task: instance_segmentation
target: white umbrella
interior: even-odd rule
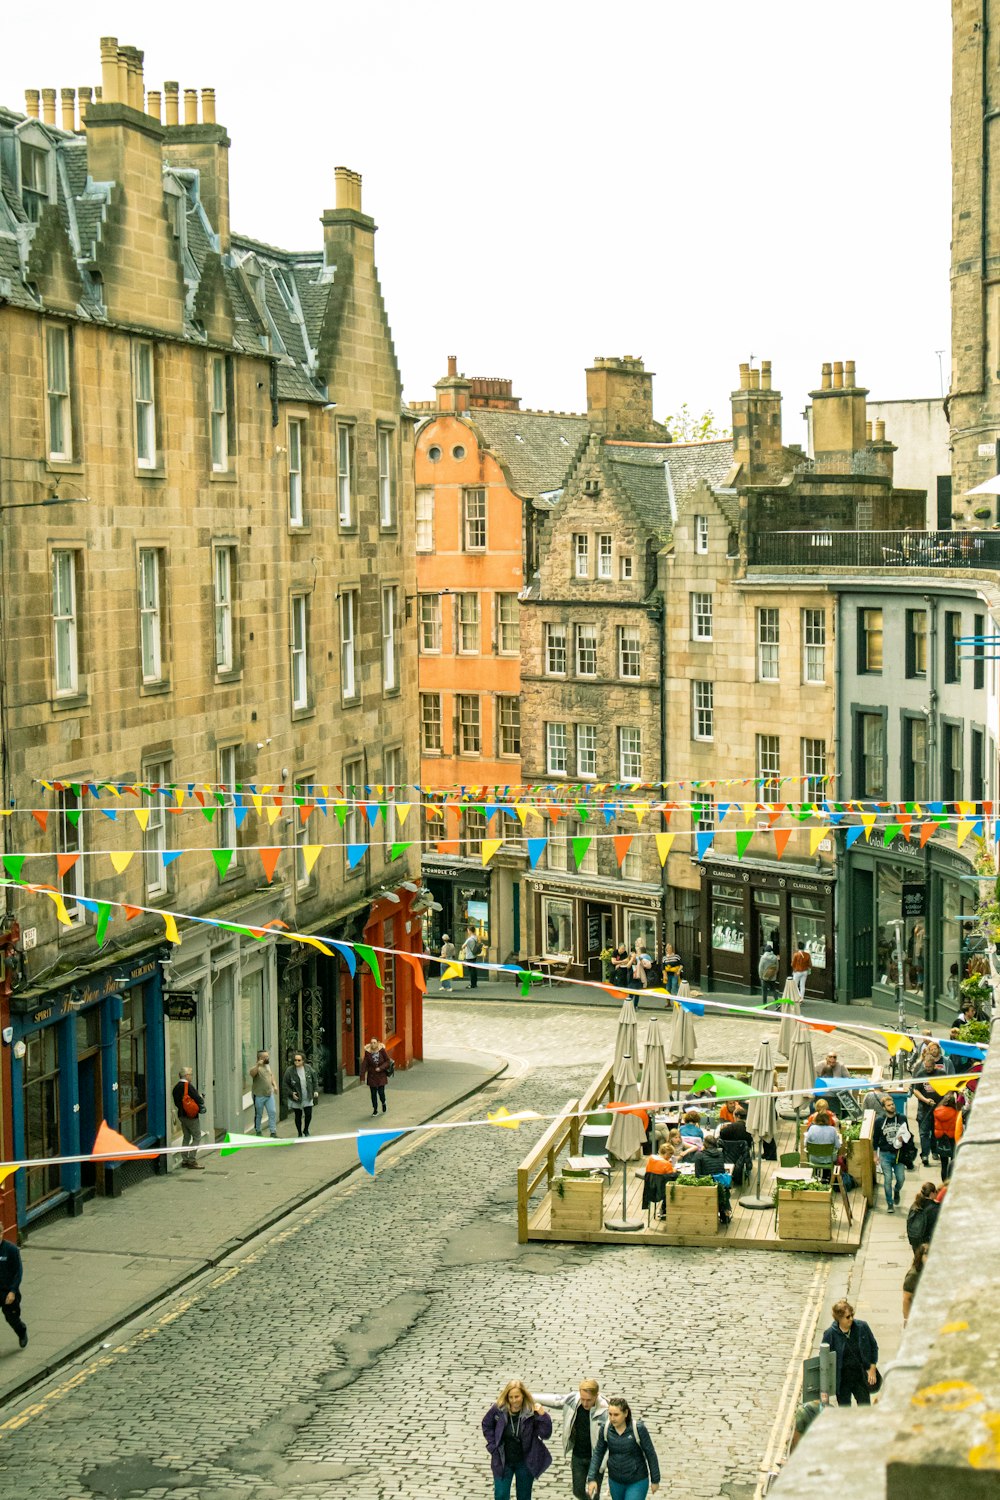
[[[1000,495],[1000,475],[996,475],[970,490],[964,493],[968,496],[983,495]]]
[[[795,1096],[789,1101],[792,1112],[796,1115],[805,1105],[807,1114],[816,1076],[815,1064],[813,1057],[810,1030],[801,1024],[796,1027],[788,1058],[786,1089]]]
[[[796,1031],[803,1029],[790,1019],[792,1015],[801,1016],[801,999],[798,988],[793,978],[788,976],[781,998],[781,1020],[778,1033],[777,1050],[784,1057],[789,1058],[792,1040]]]
[[[750,1098],[747,1107],[747,1129],[755,1139],[757,1151],[757,1176],[756,1195],[740,1199],[741,1207],[769,1209],[773,1207],[772,1200],[761,1196],[761,1177],[764,1140],[775,1140],[777,1132],[776,1102],[773,1096],[774,1080],[774,1066],[771,1051],[771,1038],[763,1038],[760,1042],[751,1077],[751,1086],[760,1093]]]
[[[690,1012],[683,1005],[677,1004],[674,1009],[670,1041],[670,1063],[678,1067],[677,1086],[678,1096],[680,1093],[680,1068],[694,1061],[696,1046],[696,1040],[693,1020]]]
[[[643,1220],[627,1220],[627,1161],[639,1155],[645,1135],[641,1119],[634,1114],[615,1111],[607,1144],[607,1152],[622,1162],[622,1219],[607,1221],[607,1227],[619,1231],[631,1231],[642,1228]],[[629,1105],[638,1104],[638,1089],[636,1072],[632,1057],[626,1053],[614,1074],[614,1102]]]
[[[618,1027],[615,1040],[613,1074],[615,1078],[625,1055],[638,1060],[638,1034],[636,1010],[632,1001],[626,998],[618,1017]]]
[[[666,1103],[670,1097],[670,1088],[661,1026],[658,1017],[652,1017],[647,1029],[642,1072],[642,1096],[644,1100],[656,1103]],[[652,1110],[650,1116],[650,1149],[655,1148],[655,1125]]]

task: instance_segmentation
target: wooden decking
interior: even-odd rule
[[[715,1247],[842,1254],[855,1253],[859,1249],[865,1217],[874,1189],[869,1138],[864,1143],[858,1186],[848,1195],[852,1214],[849,1222],[841,1192],[834,1195],[831,1238],[808,1240],[778,1238],[775,1209],[752,1209],[741,1207],[740,1197],[756,1196],[756,1164],[749,1184],[731,1191],[732,1219],[728,1225],[717,1224],[703,1233],[677,1232],[671,1227],[677,1202],[686,1190],[678,1187],[673,1202],[666,1184],[666,1219],[657,1219],[658,1206],[642,1209],[643,1181],[636,1174],[643,1164],[638,1158],[627,1169],[627,1220],[641,1220],[643,1227],[633,1232],[607,1229],[607,1221],[622,1218],[622,1174],[620,1164],[612,1163],[611,1180],[604,1185],[602,1228],[552,1230],[551,1219],[553,1185],[567,1156],[578,1154],[580,1113],[599,1106],[607,1096],[608,1076],[602,1073],[582,1100],[568,1102],[563,1115],[552,1124],[518,1171],[519,1240],[694,1247]],[[795,1151],[795,1122],[779,1120],[778,1157]],[[760,1195],[771,1199],[778,1162],[763,1162]],[[870,1121],[862,1134],[870,1138]]]

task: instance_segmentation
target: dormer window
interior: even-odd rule
[[[49,152],[37,145],[22,140],[20,148],[21,182],[22,200],[26,215],[31,222],[38,223],[43,210],[50,200],[49,179]]]

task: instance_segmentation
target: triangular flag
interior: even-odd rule
[[[6,871],[14,881],[18,881],[22,879],[21,872],[26,856],[22,855],[3,855],[3,864]]]
[[[524,827],[529,809],[524,803],[515,803],[514,810],[522,825]]]
[[[383,982],[379,966],[379,960],[373,948],[366,944],[359,943],[355,945],[357,956],[367,964],[379,989],[384,989]]]
[[[457,963],[450,963],[440,976],[440,981],[442,982],[457,978],[461,978],[465,975],[463,966]]]
[[[939,825],[935,822],[929,821],[920,825],[919,846],[922,850],[927,842],[937,833]]]
[[[323,849],[323,845],[302,845],[300,851],[303,863],[304,870],[307,877],[310,875]]]
[[[374,1177],[376,1160],[379,1150],[386,1144],[404,1135],[406,1131],[399,1129],[393,1130],[367,1131],[359,1131],[356,1141],[358,1156],[361,1165],[368,1174]]]
[[[369,846],[365,843],[348,843],[345,847],[349,869],[355,869],[360,863],[368,851]]]
[[[848,828],[846,832],[845,847],[848,848],[852,847],[866,831],[863,825],[859,824]]]
[[[60,893],[50,890],[45,890],[45,893],[53,903],[56,908],[57,919],[61,925],[67,926],[71,926],[72,924],[67,911],[63,897]]]
[[[863,826],[865,831],[865,837],[866,841],[870,841],[870,837],[871,831],[877,819],[877,814],[873,813],[862,813],[861,817]]]
[[[344,961],[352,978],[355,975],[357,966],[356,956],[353,948],[346,944],[331,940],[331,944],[344,960]]]
[[[697,859],[703,858],[713,843],[715,836],[715,830],[696,833]]]
[[[397,803],[395,806],[396,817],[400,828],[404,825],[412,804],[408,803]]]
[[[32,809],[32,816],[39,825],[43,832],[46,830],[49,814],[47,810],[40,810]]]
[[[754,830],[750,829],[736,831],[735,839],[738,858],[742,859],[747,848],[751,842],[754,836]]]
[[[886,822],[884,829],[884,845],[887,847],[899,834],[901,830],[901,825],[897,822]]]
[[[483,839],[481,846],[481,862],[483,866],[487,865],[492,858],[503,845],[504,839]]]
[[[122,908],[127,922],[143,913],[143,908],[125,904]]]
[[[788,829],[774,830],[773,834],[775,846],[776,858],[781,859],[789,840],[792,830]]]
[[[161,913],[164,921],[164,936],[170,943],[178,946],[182,943],[178,931],[176,918],[170,913]]]
[[[961,847],[967,837],[975,825],[973,820],[969,819],[964,819],[958,822],[956,838],[956,847]]]
[[[671,833],[657,833],[655,836],[655,842],[660,864],[664,866],[675,838],[675,835]]]
[[[500,1106],[496,1111],[487,1112],[487,1119],[490,1124],[503,1128],[518,1130],[521,1122],[519,1117],[512,1116],[504,1106]]]
[[[246,1148],[291,1146],[294,1142],[292,1138],[278,1139],[231,1132],[227,1132],[224,1138],[225,1144],[219,1149],[219,1157],[227,1157],[233,1155],[236,1151]]]
[[[893,1059],[900,1050],[910,1052],[914,1050],[914,1044],[909,1036],[893,1031],[884,1030],[880,1032],[885,1039],[889,1056]]]
[[[625,857],[633,840],[633,835],[629,834],[622,834],[613,836],[613,844],[618,865],[621,869]]]
[[[540,857],[546,846],[547,838],[529,838],[527,841],[527,848],[530,866],[533,869],[537,867]]]
[[[124,851],[112,851],[109,856],[116,873],[121,874],[125,872],[134,856],[135,850],[128,850]]]
[[[148,807],[139,807],[132,810],[141,830],[146,831],[150,817],[151,809]]]
[[[225,878],[231,864],[235,851],[231,849],[213,849],[211,853],[217,869],[220,879]]]
[[[274,847],[262,848],[258,851],[268,884],[272,883],[277,863],[282,849]]]
[[[80,859],[80,855],[77,851],[73,853],[65,853],[57,855],[57,871],[59,878],[64,877],[68,872]]]
[[[643,801],[632,804],[632,810],[636,817],[637,825],[641,826],[644,818],[648,812],[650,806],[649,802]]]
[[[112,1160],[123,1160],[136,1159],[155,1160],[159,1154],[158,1152],[142,1152],[122,1135],[110,1127],[103,1119],[98,1127],[92,1150],[93,1155]]]
[[[827,836],[827,830],[823,827],[810,829],[809,840],[809,852],[810,856],[815,855],[820,845]]]
[[[266,817],[268,826],[273,826],[276,820],[280,817],[281,809],[279,805],[272,803],[266,807]]]
[[[179,850],[165,850],[161,852],[161,858],[162,862],[165,866],[171,864],[180,858],[181,854],[185,851]]]
[[[396,959],[401,959],[408,964],[414,974],[414,984],[417,991],[422,994],[426,991],[426,979],[423,962],[420,955],[399,950],[396,954]]]
[[[575,867],[579,871],[583,861],[586,856],[592,842],[592,838],[585,836],[575,836],[571,839],[571,843]]]
[[[15,1165],[0,1165],[0,1187],[5,1182],[8,1177],[13,1175],[19,1168]]]
[[[389,858],[390,862],[396,860],[412,846],[412,841],[408,842],[393,842],[390,849]]]

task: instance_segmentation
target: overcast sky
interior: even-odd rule
[[[835,6],[806,0],[661,0],[657,3],[538,0],[447,7],[390,0],[259,5],[103,3],[93,9],[53,0],[43,7],[8,7],[0,55],[0,102],[23,109],[23,88],[99,83],[99,36],[107,33],[144,50],[146,85],[215,86],[219,120],[230,129],[233,227],[292,249],[319,248],[321,210],[333,204],[333,167],[343,163],[364,174],[363,204],[380,225],[375,250],[408,398],[427,398],[453,352],[465,373],[510,377],[525,407],[582,410],[585,368],[595,355],[640,354],[655,373],[655,411],[661,418],[682,401],[726,415],[740,360],[768,356],[785,397],[785,435],[801,438],[799,414],[824,360],[855,358],[860,379],[879,399],[939,395],[938,349],[948,378],[950,7],[942,0],[840,0]]]

